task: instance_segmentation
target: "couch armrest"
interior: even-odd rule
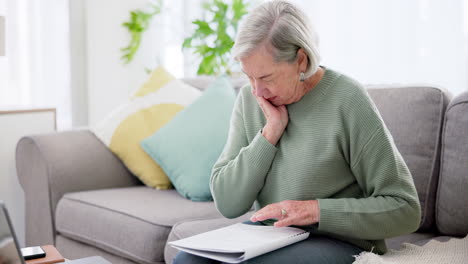
[[[119,159],[89,130],[76,130],[70,131],[22,137],[18,142],[16,152],[16,164],[19,181],[25,193],[26,223],[26,245],[41,245],[55,243],[55,211],[57,203],[65,193],[107,188],[127,187],[141,183],[130,173]]]

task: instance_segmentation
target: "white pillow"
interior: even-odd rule
[[[92,129],[96,136],[103,141],[105,145],[109,147],[112,152],[117,155],[132,173],[148,186],[159,189],[167,189],[172,187],[169,179],[159,165],[144,152],[140,145],[140,141],[148,137],[158,130],[174,117],[178,112],[190,104],[201,95],[201,91],[177,79],[171,75],[162,67],[158,67],[152,73],[148,81],[135,91],[130,99],[125,103],[116,109],[102,121]]]

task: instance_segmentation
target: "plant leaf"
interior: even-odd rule
[[[200,45],[196,46],[195,47],[195,53],[199,53],[200,55],[204,55],[210,53],[212,51],[212,47],[211,49],[208,45],[205,44]]]
[[[213,31],[208,23],[208,22],[200,20],[196,20],[192,22],[192,23],[198,26],[195,33],[197,33],[201,35],[202,36],[206,36],[211,34],[215,31]]]
[[[234,43],[234,38],[237,33],[237,27],[240,20],[247,12],[247,5],[244,0],[232,0],[227,3],[223,0],[210,0],[202,4],[203,9],[207,12],[206,19],[198,19],[191,22],[197,26],[192,35],[184,39],[182,48],[192,48],[194,54],[198,54],[201,58],[197,72],[200,76],[202,74],[211,75],[225,73],[230,73],[230,51]]]
[[[192,47],[192,44],[191,43],[193,39],[193,37],[187,37],[186,39],[185,37],[183,44],[182,43],[182,48],[188,48]]]
[[[233,16],[233,22],[236,23],[246,14],[247,14],[247,4],[242,0],[233,0],[232,4]]]
[[[122,48],[121,50],[123,53],[121,58],[126,64],[132,61],[132,60],[140,45],[143,32],[147,30],[150,24],[153,17],[161,12],[162,0],[156,0],[158,1],[151,5],[151,12],[146,12],[142,10],[134,10],[130,12],[130,20],[121,24],[128,30],[131,35],[131,40],[127,47]]]
[[[212,75],[214,72],[213,65],[215,65],[215,60],[216,56],[213,54],[203,58],[202,61],[199,66],[197,74],[201,74]]]

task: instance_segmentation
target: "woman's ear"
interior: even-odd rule
[[[306,52],[303,50],[305,49],[300,48],[297,53],[297,62],[299,67],[299,71],[301,72],[305,72],[307,68],[308,62],[308,58]]]

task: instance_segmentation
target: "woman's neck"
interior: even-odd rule
[[[319,67],[315,74],[314,74],[302,82],[299,82],[299,80],[297,80],[298,84],[296,84],[297,90],[297,91],[292,102],[288,103],[289,104],[295,103],[299,101],[310,91],[318,84],[324,75],[325,71],[323,68]],[[299,84],[303,84],[300,87]]]
[[[308,78],[304,81],[304,95],[306,94],[316,86],[320,81],[324,75],[325,71],[323,68],[319,67],[315,74]]]

